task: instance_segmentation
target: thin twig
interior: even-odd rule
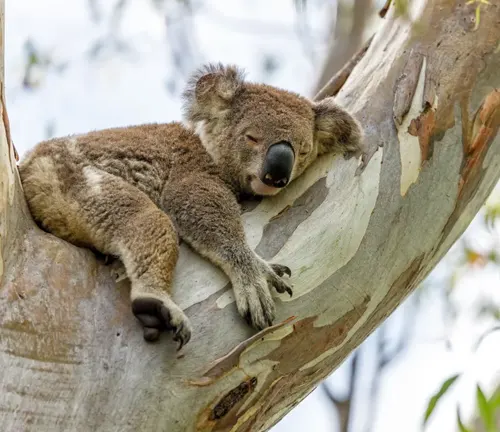
[[[329,387],[324,382],[322,386],[327,396],[333,403],[338,412],[339,422],[339,432],[348,432],[350,421],[352,414],[352,402],[354,398],[355,389],[355,385],[357,381],[357,375],[359,371],[359,357],[360,353],[359,349],[354,352],[350,366],[349,385],[347,396],[341,400],[334,395]]]

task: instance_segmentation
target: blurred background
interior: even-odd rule
[[[41,139],[102,128],[150,122],[165,122],[180,119],[180,95],[188,75],[205,61],[235,63],[246,69],[248,78],[292,90],[311,97],[327,82],[376,30],[382,21],[379,12],[384,7],[385,0],[210,0],[6,0],[6,96],[13,140],[20,157]],[[500,431],[500,232],[497,222],[500,212],[500,190],[498,186],[467,230],[423,284],[327,379],[273,428],[273,432],[298,431],[330,432]],[[403,14],[406,0],[395,0],[395,7]]]

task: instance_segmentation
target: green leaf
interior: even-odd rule
[[[435,409],[437,404],[442,397],[450,388],[461,374],[456,374],[445,381],[441,386],[438,392],[430,398],[424,417],[423,425],[424,427]]]
[[[500,389],[497,388],[497,389],[491,397],[489,401],[489,404],[491,408],[494,412],[500,409]]]
[[[488,432],[495,432],[494,417],[493,412],[480,386],[477,384],[476,398],[480,416],[483,422],[485,427]]]
[[[472,432],[470,429],[466,428],[461,419],[459,408],[457,406],[457,422],[459,429],[460,432]]]

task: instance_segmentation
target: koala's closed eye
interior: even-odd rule
[[[260,139],[259,139],[254,136],[250,134],[246,134],[245,137],[250,144],[258,144],[260,143]]]

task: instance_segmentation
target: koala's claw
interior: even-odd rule
[[[149,297],[136,298],[132,303],[132,311],[136,317],[143,325],[143,336],[146,341],[151,342],[158,340],[162,330],[170,330],[174,331],[174,335],[173,340],[179,343],[177,350],[180,350],[184,345],[188,343],[191,337],[191,327],[189,321],[180,308],[172,302],[165,302],[155,298]]]
[[[267,279],[270,285],[275,288],[278,293],[282,293],[287,292],[291,298],[293,296],[293,292],[291,287],[281,277],[286,273],[290,278],[291,272],[290,268],[284,265],[278,264],[269,264],[274,273],[269,272]]]
[[[261,316],[259,314],[255,315],[249,310],[242,315],[248,325],[260,331],[269,326],[272,326],[273,322],[274,314],[270,316],[265,313]]]
[[[278,293],[283,294],[281,293],[287,292],[291,298],[293,296],[293,292],[292,289],[287,283],[282,280],[278,278],[273,278],[270,282],[273,287],[275,288]]]
[[[271,267],[276,274],[281,277],[286,274],[287,275],[290,277],[291,277],[292,273],[290,268],[287,266],[279,264],[271,263],[273,264],[270,264]]]

